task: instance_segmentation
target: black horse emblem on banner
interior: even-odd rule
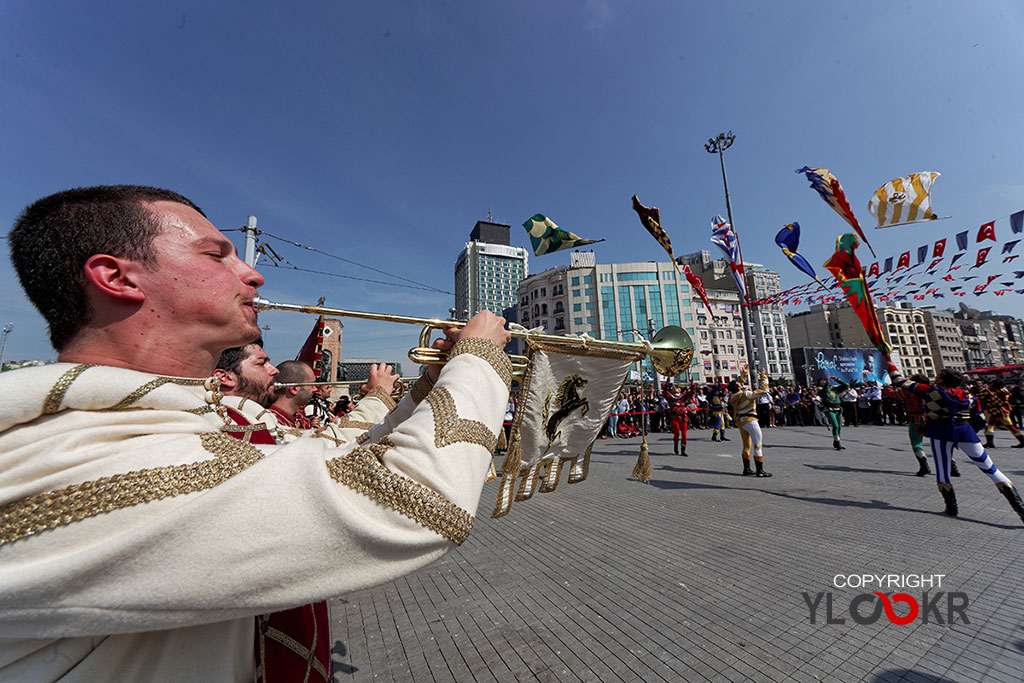
[[[555,411],[549,415],[552,394],[549,394],[545,402],[545,409],[546,423],[545,430],[549,445],[561,434],[558,427],[567,417],[577,409],[581,409],[580,418],[585,417],[589,409],[589,401],[579,394],[589,381],[576,374],[564,378],[558,388],[555,403]]]

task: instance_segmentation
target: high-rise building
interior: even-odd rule
[[[506,309],[517,304],[516,292],[519,282],[528,275],[528,253],[525,248],[509,246],[509,225],[479,220],[471,232],[470,239],[457,257],[454,270],[455,280],[455,305],[457,317],[469,317],[482,310],[489,310],[499,315]]]
[[[794,377],[790,356],[790,338],[782,305],[777,303],[754,306],[750,308],[750,330],[757,367],[765,371],[773,378],[791,381]],[[703,250],[678,257],[678,263],[688,265],[695,274],[701,277],[713,307],[739,305],[739,290],[724,259],[712,260],[710,251]],[[779,274],[764,268],[760,263],[744,263],[745,275],[745,284],[748,300],[758,300],[780,292]],[[718,305],[710,295],[711,289],[730,294],[728,302],[724,298]],[[742,319],[737,316],[742,332]],[[709,336],[719,336],[709,330]],[[742,364],[747,365],[745,357]]]
[[[734,284],[731,290],[718,288],[717,283],[706,290],[713,310],[709,317],[698,296],[670,262],[597,264],[591,252],[573,252],[570,267],[560,266],[529,277],[520,284],[518,318],[525,327],[540,327],[549,333],[578,335],[582,333],[608,340],[637,341],[637,333],[648,339],[665,325],[681,326],[690,334],[695,346],[695,358],[686,376],[678,379],[702,381],[733,378],[747,365],[739,296]],[[779,326],[784,325],[780,315]]]

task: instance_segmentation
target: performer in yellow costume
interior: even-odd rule
[[[1013,448],[1024,448],[1024,436],[1012,423],[1011,419],[1010,392],[1006,389],[1002,380],[997,379],[989,384],[979,383],[974,392],[981,402],[986,419],[985,434],[985,448],[995,448],[994,439],[996,427],[1000,424],[1019,441]]]
[[[755,402],[757,397],[766,394],[768,389],[768,376],[762,371],[758,388],[753,390],[745,390],[742,382],[735,380],[729,383],[729,405],[732,410],[737,427],[739,427],[742,441],[743,476],[769,477],[773,475],[764,470],[762,450],[762,433],[756,415]],[[750,460],[752,449],[756,472],[750,468]]]

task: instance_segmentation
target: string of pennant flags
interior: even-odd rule
[[[809,260],[799,251],[800,225],[795,221],[784,226],[777,234],[774,241],[793,265],[812,280],[761,299],[749,300],[746,292],[743,261],[738,234],[720,214],[712,217],[710,241],[721,250],[739,290],[743,305],[830,303],[845,300],[853,307],[869,336],[879,349],[888,352],[878,321],[875,302],[939,299],[949,296],[1024,294],[1024,270],[1013,271],[1011,264],[1021,255],[1014,252],[1024,236],[1024,210],[895,254],[877,257],[856,217],[839,180],[829,169],[804,166],[795,172],[804,174],[820,197],[855,231],[837,237],[835,251],[824,266],[832,275],[819,278]],[[932,211],[930,190],[940,172],[922,171],[890,180],[872,193],[867,207],[877,222],[876,229],[947,219]],[[540,213],[523,224],[530,236],[536,255],[600,241],[584,239],[561,229]],[[634,194],[631,203],[645,229],[651,234],[698,293],[706,309],[711,310],[703,283],[686,265],[678,266],[658,208],[644,206]],[[855,250],[863,243],[875,259],[866,269],[860,263]]]
[[[1015,252],[1024,237],[1024,210],[984,223],[975,229],[964,230],[905,251],[875,260],[866,270],[867,281],[876,301],[919,301],[931,298],[943,298],[948,295],[962,297],[972,294],[978,296],[987,293],[1003,296],[1011,293],[1024,294],[1023,270],[1012,270],[1012,265],[1021,255]],[[751,301],[749,305],[780,304],[829,303],[839,300],[836,295],[819,291],[821,285],[814,282],[795,286],[771,296]],[[829,289],[835,286],[835,279],[825,279],[820,284]],[[991,270],[1007,270],[990,274]]]

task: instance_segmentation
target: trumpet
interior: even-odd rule
[[[327,386],[348,386],[361,385],[367,383],[368,379],[360,380],[344,380],[315,382],[274,383],[274,387],[295,387],[310,386],[314,387]],[[399,377],[395,383],[407,383],[417,381],[419,377]]]
[[[547,344],[615,350],[644,354],[650,357],[652,364],[659,373],[669,377],[679,375],[690,366],[694,353],[694,345],[688,333],[682,327],[671,325],[661,329],[648,343],[616,341],[510,330],[511,337],[533,339]],[[461,321],[349,310],[318,305],[307,305],[272,302],[257,296],[252,303],[256,311],[275,310],[297,312],[309,314],[374,320],[423,326],[419,339],[419,346],[410,349],[408,356],[411,361],[418,364],[441,365],[447,362],[446,353],[430,347],[431,330],[464,327],[467,322]],[[529,359],[524,356],[509,354],[513,369],[513,375],[519,378],[524,376],[529,365]]]

